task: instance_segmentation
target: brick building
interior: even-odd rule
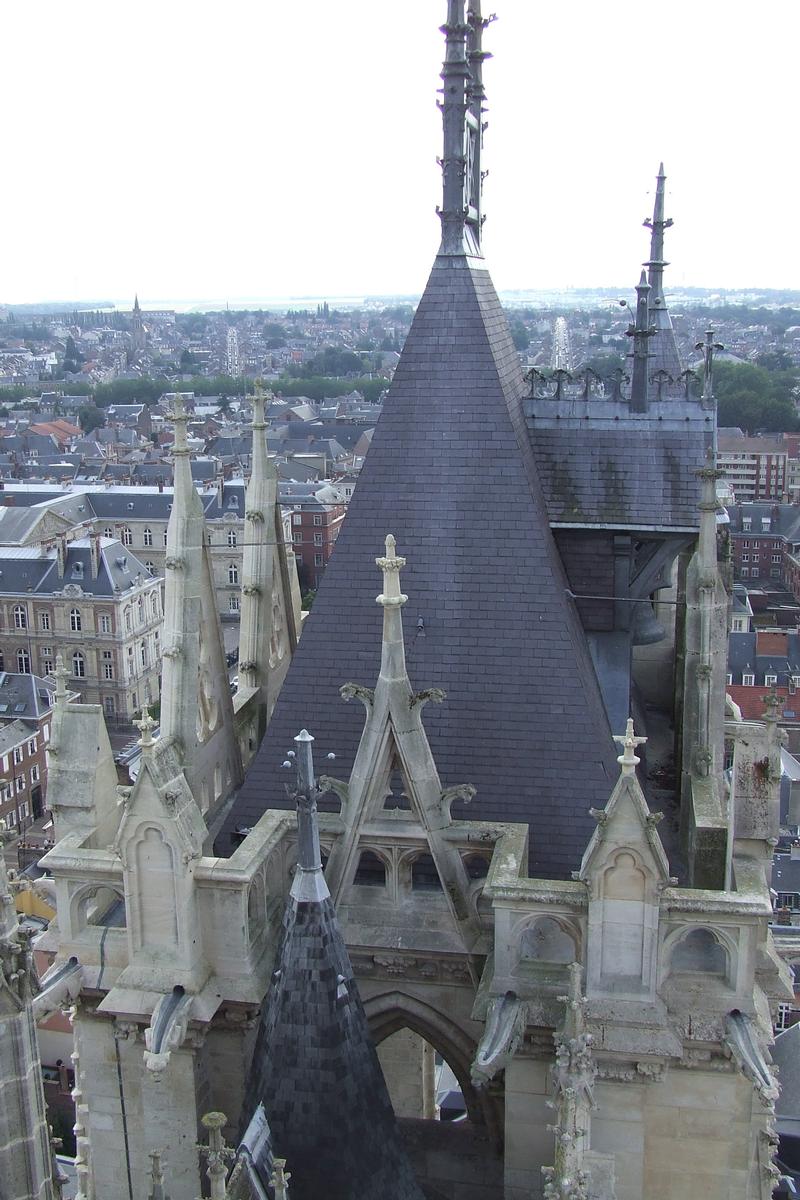
[[[292,545],[301,586],[304,590],[317,589],[346,515],[346,504],[337,499],[325,500],[325,489],[304,489],[293,487],[287,490],[286,502],[292,506]],[[284,500],[284,488],[280,496]]]
[[[20,720],[14,720],[0,728],[0,829],[22,832],[44,811],[44,797],[43,778],[46,773],[45,748],[45,734],[33,732]]]

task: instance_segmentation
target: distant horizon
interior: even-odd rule
[[[422,289],[416,292],[396,292],[386,291],[331,294],[307,293],[292,295],[212,297],[207,296],[191,297],[151,298],[144,294],[137,295],[142,311],[209,312],[268,310],[281,312],[296,306],[313,307],[327,303],[331,307],[357,308],[361,304],[383,303],[387,306],[418,303],[422,293]],[[22,301],[0,301],[0,310],[25,311],[32,315],[55,315],[77,311],[100,311],[112,313],[129,313],[133,308],[133,299],[105,298]],[[673,289],[665,288],[667,304],[697,299],[700,303],[710,298],[778,296],[800,303],[800,289],[752,285],[724,287],[695,284],[686,284]],[[633,286],[609,284],[572,284],[559,287],[523,287],[498,289],[499,299],[521,297],[516,303],[524,303],[526,299],[578,295],[595,295],[600,299],[618,294],[622,297],[635,293]]]

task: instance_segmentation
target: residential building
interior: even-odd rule
[[[46,740],[44,732],[34,732],[20,720],[13,720],[0,726],[0,830],[11,831],[22,834],[31,823],[44,813],[44,779],[46,775]]]
[[[780,502],[787,498],[787,475],[788,449],[780,436],[745,437],[738,431],[720,431],[718,441],[718,468],[733,488],[737,501],[741,502],[765,500]]]
[[[0,668],[21,674],[52,675],[60,654],[72,684],[86,703],[100,704],[110,721],[130,721],[143,707],[158,700],[163,616],[160,576],[152,577],[142,562],[120,540],[95,534],[68,543],[64,537],[46,546],[0,547]]]

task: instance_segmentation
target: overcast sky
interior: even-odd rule
[[[129,303],[135,290],[145,305],[165,301],[421,292],[438,242],[440,119],[435,104],[446,2],[439,0],[134,0],[8,1],[3,7],[3,183],[0,195],[0,302],[103,298]],[[672,0],[634,5],[597,0],[483,0],[500,18],[488,30],[486,167],[484,249],[498,289],[633,284],[648,247],[641,221],[652,209],[653,179],[661,158],[667,170],[667,213],[676,220],[667,242],[668,285],[800,287],[800,254],[796,224],[800,183],[796,67],[800,14],[799,0]]]

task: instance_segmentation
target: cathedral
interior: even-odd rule
[[[686,1200],[768,1200],[776,1183],[771,1015],[792,990],[771,938],[770,866],[778,824],[781,737],[774,711],[750,723],[724,697],[730,593],[726,516],[717,499],[712,335],[699,374],[681,363],[664,293],[665,171],[659,169],[649,248],[631,311],[629,371],[606,381],[591,373],[524,374],[482,253],[483,33],[479,0],[447,0],[442,77],[441,240],[339,540],[302,634],[294,563],[284,544],[274,469],[267,457],[263,394],[254,399],[252,474],[246,490],[239,691],[230,697],[201,504],[191,479],[185,412],[175,401],[175,491],[167,541],[161,729],[141,719],[141,766],[131,786],[119,785],[101,707],[73,702],[59,674],[49,767],[56,845],[41,862],[54,881],[57,915],[37,947],[53,954],[53,967],[37,981],[3,878],[0,883],[0,1198],[50,1200],[58,1194],[36,1067],[34,1019],[69,1007],[74,1038],[78,1200],[251,1200]],[[435,1071],[445,1063],[462,1106],[458,1120],[436,1120]]]

